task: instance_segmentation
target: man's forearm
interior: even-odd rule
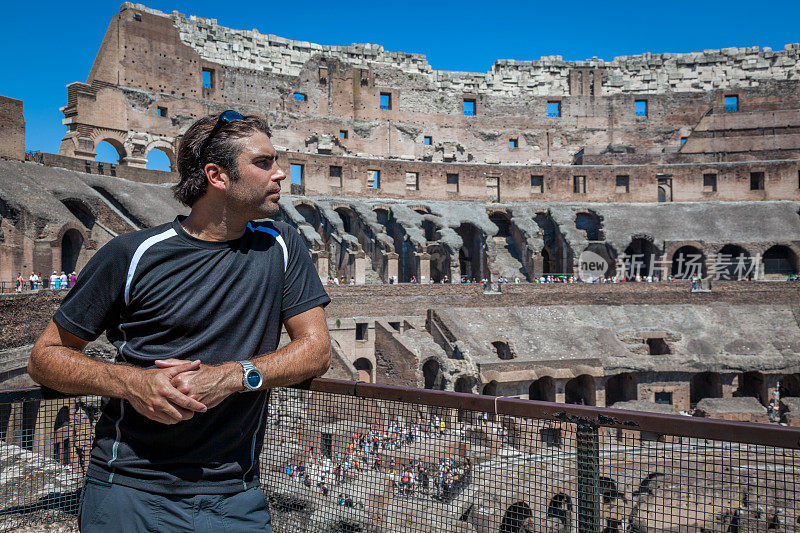
[[[32,379],[40,384],[66,394],[96,395],[119,398],[124,398],[127,393],[126,384],[134,371],[138,370],[134,367],[113,364],[89,358],[78,350],[62,346],[35,347],[28,364],[28,372]]]
[[[326,329],[324,334],[302,336],[295,339],[287,345],[273,353],[256,357],[250,360],[260,371],[264,380],[263,388],[271,388],[291,385],[322,375],[328,370],[330,363],[330,340]]]

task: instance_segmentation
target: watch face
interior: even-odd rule
[[[247,382],[251,387],[256,388],[260,385],[261,377],[257,371],[249,371],[246,377]]]

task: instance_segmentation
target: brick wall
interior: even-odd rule
[[[25,121],[23,115],[23,101],[14,99],[3,96],[0,96],[0,158],[16,160],[25,160]]]

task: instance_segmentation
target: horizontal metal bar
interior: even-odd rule
[[[800,449],[800,428],[664,414],[557,403],[436,390],[410,388],[390,385],[322,378],[317,378],[291,387],[301,390],[378,400],[427,405],[435,407],[470,410],[483,413],[560,422],[591,424],[601,427],[614,428],[676,436],[769,446],[791,449]],[[22,389],[0,390],[0,404],[33,400],[66,398],[76,395],[67,395],[45,388],[32,387]]]

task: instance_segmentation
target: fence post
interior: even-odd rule
[[[579,422],[577,426],[577,463],[578,495],[578,533],[598,533],[602,532],[601,523],[601,513],[599,485],[599,436],[597,426],[588,422]]]

